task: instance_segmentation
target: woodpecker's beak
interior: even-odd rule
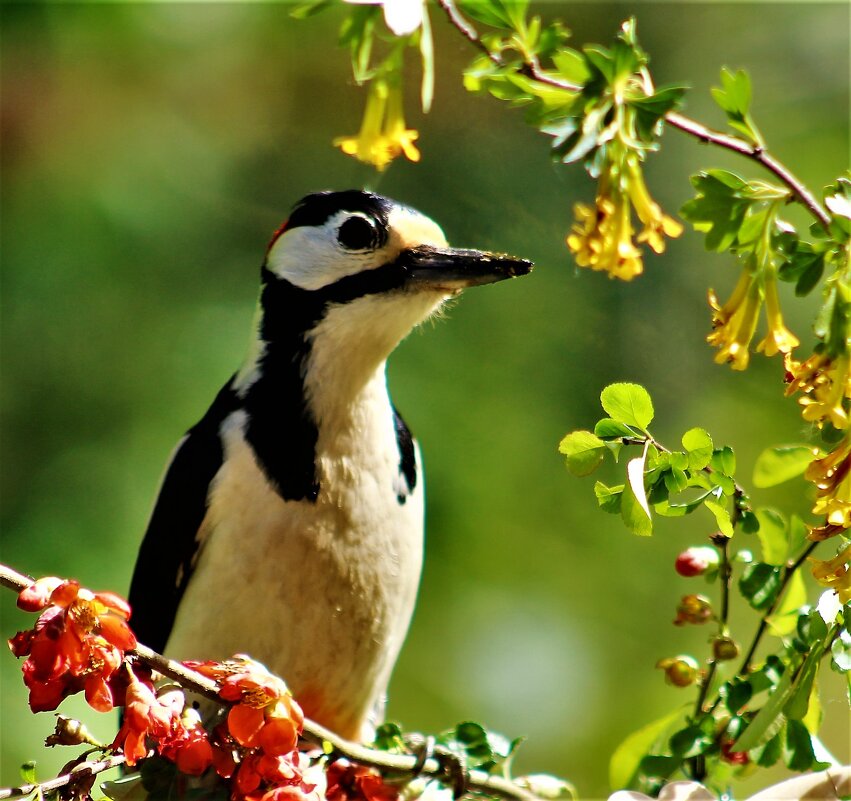
[[[502,254],[497,254],[468,249],[439,248],[431,246],[419,246],[402,251],[398,260],[408,271],[408,285],[450,290],[459,290],[468,287],[491,283],[527,274],[534,268],[532,262]]]

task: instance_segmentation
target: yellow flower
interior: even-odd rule
[[[786,364],[788,386],[785,394],[789,396],[797,392],[803,393],[798,403],[803,407],[802,415],[807,421],[816,423],[820,428],[828,421],[836,428],[845,429],[849,427],[848,403],[851,398],[851,360],[846,352],[835,358],[831,358],[823,351],[814,354],[801,364],[787,357]]]
[[[664,214],[661,207],[651,198],[636,158],[632,158],[628,160],[629,174],[627,185],[630,199],[640,220],[644,226],[637,239],[639,243],[646,242],[657,255],[664,252],[666,243],[663,237],[676,238],[682,233],[683,227],[679,222]]]
[[[757,352],[764,352],[766,356],[773,356],[779,352],[787,354],[800,344],[798,338],[787,329],[784,325],[780,309],[775,275],[773,271],[764,275],[764,289],[768,330],[766,337],[757,346]]]
[[[844,604],[851,601],[851,544],[847,544],[832,560],[820,560],[810,557],[809,561],[813,563],[812,573],[815,579],[822,585],[837,592],[840,603]]]
[[[771,357],[779,352],[787,354],[799,344],[798,340],[784,325],[780,309],[775,272],[771,269],[754,271],[748,264],[744,269],[728,301],[722,307],[714,291],[710,290],[708,299],[713,312],[713,332],[706,337],[710,345],[721,348],[714,358],[719,365],[729,361],[733,369],[742,370],[747,368],[749,361],[749,347],[754,335],[763,299],[765,300],[768,331],[765,337],[757,346],[757,351]]]
[[[811,463],[805,471],[805,478],[817,486],[817,499],[812,513],[826,516],[827,526],[846,528],[851,527],[851,435],[848,435],[827,455]]]
[[[610,197],[597,196],[595,209],[581,203],[574,206],[576,221],[566,241],[579,266],[608,272],[611,277],[628,281],[641,274],[643,267],[640,251],[633,245],[629,203],[623,195],[617,194]]]
[[[418,131],[406,128],[403,112],[402,93],[401,85],[396,81],[377,78],[371,82],[361,129],[356,136],[335,138],[333,143],[345,153],[353,156],[362,162],[374,165],[379,171],[383,171],[394,159],[403,154],[412,162],[418,162],[421,156],[414,143],[418,136]]]
[[[749,362],[749,345],[754,334],[762,301],[759,286],[747,267],[743,272],[730,298],[722,308],[713,290],[709,291],[708,300],[713,312],[713,331],[706,338],[709,344],[720,349],[715,358],[716,364],[730,363],[734,370],[745,370]]]
[[[637,157],[630,154],[618,161],[614,161],[600,175],[594,207],[580,203],[574,206],[575,223],[565,241],[579,266],[608,272],[611,277],[629,281],[643,272],[642,254],[633,240],[632,207],[644,226],[636,241],[648,244],[657,254],[665,250],[664,236],[677,237],[682,231],[682,226],[664,213],[659,205],[652,200],[646,187]]]

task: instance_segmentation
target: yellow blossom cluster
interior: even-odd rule
[[[787,329],[783,321],[777,291],[777,283],[775,270],[755,271],[746,265],[729,299],[722,307],[714,291],[710,290],[708,300],[713,312],[713,330],[707,337],[707,343],[719,349],[714,359],[719,364],[730,363],[734,370],[745,370],[749,362],[749,347],[755,333],[760,310],[765,302],[768,331],[764,338],[757,346],[757,351],[769,356],[779,353],[789,354],[799,343],[798,338]]]
[[[845,429],[849,427],[848,403],[851,399],[851,358],[847,352],[832,359],[824,350],[814,354],[801,363],[787,357],[786,362],[787,380],[788,384],[786,392],[787,397],[800,391],[799,402],[803,408],[802,415],[805,420],[815,423],[821,428],[827,421],[838,429]]]
[[[381,172],[398,156],[403,155],[414,163],[420,160],[420,154],[414,143],[418,136],[418,131],[406,128],[403,110],[402,88],[400,81],[375,78],[370,83],[366,106],[360,131],[354,136],[336,138],[332,143],[345,153],[374,166]]]
[[[836,556],[829,560],[821,560],[812,558],[808,560],[813,564],[812,572],[815,579],[824,586],[836,591],[840,603],[845,604],[851,601],[851,544],[847,544]]]
[[[817,489],[817,499],[812,513],[826,517],[827,525],[846,529],[851,527],[851,432],[831,452],[811,463],[805,472],[805,478],[814,483]]]
[[[574,208],[575,222],[566,240],[568,247],[574,255],[578,266],[606,272],[613,278],[629,281],[643,272],[642,253],[633,240],[632,208],[643,226],[636,239],[637,243],[645,243],[658,254],[665,250],[665,236],[675,238],[682,233],[682,225],[664,213],[648,192],[637,158],[630,155],[620,164],[614,163],[600,177],[594,207],[579,202]]]

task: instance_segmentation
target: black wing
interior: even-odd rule
[[[209,486],[222,465],[223,455],[220,426],[224,419],[239,406],[232,379],[220,392],[203,418],[189,430],[175,452],[166,472],[137,558],[129,594],[129,602],[132,608],[131,627],[140,642],[161,653],[164,649],[174,622],[179,604],[192,573],[192,563],[200,546],[196,536],[207,510]]]

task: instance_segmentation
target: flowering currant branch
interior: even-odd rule
[[[695,120],[674,111],[668,111],[664,116],[665,121],[673,127],[705,143],[717,146],[745,156],[755,161],[777,177],[811,213],[826,230],[831,219],[809,190],[781,163],[765,151],[761,144],[753,144],[743,139],[711,130]],[[497,66],[502,66],[502,59],[484,43],[471,23],[461,14],[453,0],[438,0],[438,4],[444,11],[451,24],[474,46]],[[547,73],[542,69],[538,60],[532,53],[525,53],[521,71],[536,81],[554,89],[575,93],[582,89],[581,85],[562,80]]]
[[[245,673],[237,673],[238,668],[210,663],[191,663],[192,667],[168,658],[137,642],[134,647],[126,650],[125,654],[176,682],[181,688],[230,708],[228,719],[231,733],[240,745],[255,745],[253,730],[260,726],[260,740],[281,739],[283,726],[290,732],[295,730],[289,722],[294,717],[292,709],[283,717],[266,715],[265,722],[255,720],[262,713],[256,707],[239,704],[245,693]],[[359,765],[413,778],[423,775],[443,780],[448,768],[443,760],[430,756],[424,759],[419,755],[385,752],[344,739],[312,720],[304,719],[298,730],[301,740],[320,746],[336,759],[343,758]],[[38,789],[53,790],[124,763],[132,764],[148,756],[143,734],[139,749],[131,760],[126,754],[116,754],[102,760],[85,763],[48,782],[16,788],[0,789],[0,799],[27,794]],[[477,793],[522,801],[538,801],[538,797],[515,782],[480,770],[470,770],[466,779],[465,788]],[[0,563],[0,585],[20,593],[34,586],[37,582]],[[131,671],[130,685],[127,690],[127,710],[123,732],[131,715],[131,690],[136,687],[134,698],[140,693],[147,710],[154,707],[154,694],[147,694]],[[260,686],[251,685],[251,695],[256,698],[257,689],[269,691],[267,684],[281,681],[272,676],[262,681]],[[268,695],[274,703],[283,703],[288,696],[284,688],[282,692]],[[132,730],[122,746],[127,752]],[[252,674],[247,680],[257,682]],[[153,735],[153,728],[146,732]],[[181,767],[179,756],[176,763]]]

